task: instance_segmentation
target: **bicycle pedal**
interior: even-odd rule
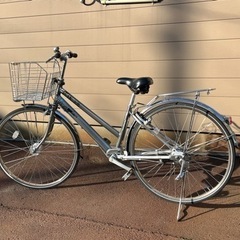
[[[132,173],[132,170],[129,170],[129,171],[125,173],[122,177],[122,178],[125,182],[131,175]]]

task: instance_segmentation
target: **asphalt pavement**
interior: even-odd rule
[[[0,171],[0,178],[1,184],[0,191],[1,195],[0,206],[0,239],[16,239],[20,240],[49,239],[53,240],[57,239],[110,240],[171,240],[182,239],[207,240],[211,239],[238,240],[240,236],[240,168],[236,170],[230,182],[218,196],[206,202],[193,206],[184,207],[182,213],[182,220],[178,222],[176,218],[178,205],[174,204],[158,198],[146,190],[136,178],[132,177],[124,182],[121,178],[124,172],[115,166],[108,163],[102,154],[97,152],[78,165],[78,168],[70,178],[56,188],[44,190],[29,189],[16,183]]]

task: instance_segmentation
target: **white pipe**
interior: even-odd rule
[[[155,3],[160,1],[158,0],[101,0],[101,4],[106,5],[114,4],[118,4],[133,3]]]

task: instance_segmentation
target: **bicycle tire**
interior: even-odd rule
[[[51,132],[36,152],[32,150],[34,145],[40,142],[45,132],[46,127],[49,120],[49,114],[47,114],[46,108],[32,105],[30,106],[17,109],[7,115],[0,123],[0,163],[3,170],[10,178],[20,184],[30,188],[49,188],[58,185],[68,178],[75,168],[78,162],[80,154],[80,147],[78,135],[69,122],[59,114],[55,114],[54,124]]]
[[[235,152],[234,143],[226,126],[218,117],[206,108],[199,106],[187,101],[175,100],[177,101],[167,101],[158,105],[153,107],[144,114],[145,119],[151,119],[151,124],[155,126],[166,136],[176,143],[175,152],[178,147],[181,158],[185,160],[184,174],[180,177],[180,169],[181,165],[177,158],[175,153],[164,143],[160,141],[159,137],[151,132],[141,127],[139,123],[134,123],[129,136],[128,145],[128,150],[131,155],[147,154],[151,155],[153,151],[168,156],[171,154],[176,157],[166,160],[151,160],[131,161],[135,174],[149,191],[160,197],[169,201],[184,204],[190,204],[203,201],[217,194],[226,184],[231,176],[234,167],[235,159]],[[190,119],[192,119],[191,130],[190,127]]]

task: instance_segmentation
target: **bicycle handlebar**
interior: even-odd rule
[[[56,53],[45,62],[47,63],[54,59],[60,59],[61,61],[65,61],[69,58],[77,58],[78,56],[78,54],[76,53],[71,52],[73,51],[68,50],[64,53],[61,53],[59,49],[59,47],[55,47],[54,49],[54,53]]]

